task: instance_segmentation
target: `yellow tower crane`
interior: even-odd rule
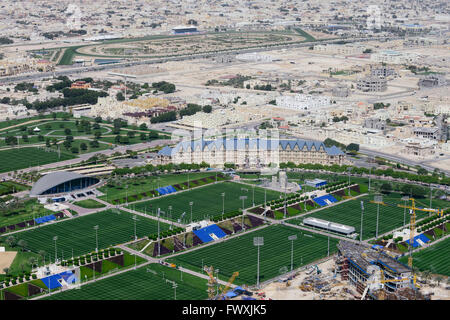
[[[217,283],[217,281],[215,277],[214,276],[214,270],[212,266],[210,267],[204,266],[204,271],[208,274],[209,278],[208,283],[208,288],[207,290],[208,294],[208,298],[209,300],[213,300],[214,299],[216,295],[214,287]]]
[[[234,272],[230,278],[227,284],[219,289],[221,293],[217,297],[219,300],[223,298],[223,297],[226,293],[229,288],[230,288],[233,283],[235,279],[239,274],[239,272]]]
[[[443,216],[443,208],[442,210],[436,209],[420,208],[415,206],[415,202],[414,198],[409,198],[408,200],[412,202],[412,206],[407,206],[398,204],[397,206],[400,207],[410,209],[410,214],[411,218],[410,223],[410,233],[409,250],[408,267],[412,267],[413,258],[412,257],[412,249],[414,241],[415,224],[416,218],[416,210],[421,211],[427,212],[431,212],[435,213],[439,216]]]

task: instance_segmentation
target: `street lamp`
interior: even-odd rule
[[[260,246],[264,245],[264,237],[254,237],[253,240],[253,245],[258,247],[257,256],[257,288],[259,288],[259,260],[260,250]]]
[[[97,224],[95,227],[94,225],[94,229],[96,234],[96,252],[98,252],[98,231],[99,227]]]
[[[191,219],[190,219],[192,224],[193,220],[192,213],[192,210],[193,202],[191,202],[193,201],[189,202],[191,213]]]
[[[292,235],[288,237],[288,240],[291,241],[291,272],[293,269],[293,244],[296,239],[297,241],[297,235]]]

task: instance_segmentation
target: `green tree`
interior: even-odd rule
[[[86,142],[85,144],[84,142],[80,144],[80,149],[84,151],[88,149],[88,145],[87,147]]]
[[[118,92],[116,96],[116,99],[119,101],[124,101],[125,99],[125,98],[122,92]]]

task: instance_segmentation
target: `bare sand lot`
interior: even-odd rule
[[[5,268],[9,268],[14,260],[16,256],[17,252],[15,251],[11,251],[7,252],[0,252],[0,274],[4,274],[6,273],[2,270]]]

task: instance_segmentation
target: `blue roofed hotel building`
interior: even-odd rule
[[[180,163],[195,163],[199,164],[204,161],[214,167],[222,167],[226,163],[233,163],[239,168],[255,168],[267,166],[272,163],[276,164],[283,163],[292,162],[296,164],[309,163],[328,165],[336,164],[341,165],[345,163],[345,153],[335,146],[327,147],[321,142],[317,141],[299,140],[286,140],[250,138],[241,139],[236,138],[232,139],[202,140],[181,141],[174,147],[165,147],[159,151],[157,158],[157,164]]]

